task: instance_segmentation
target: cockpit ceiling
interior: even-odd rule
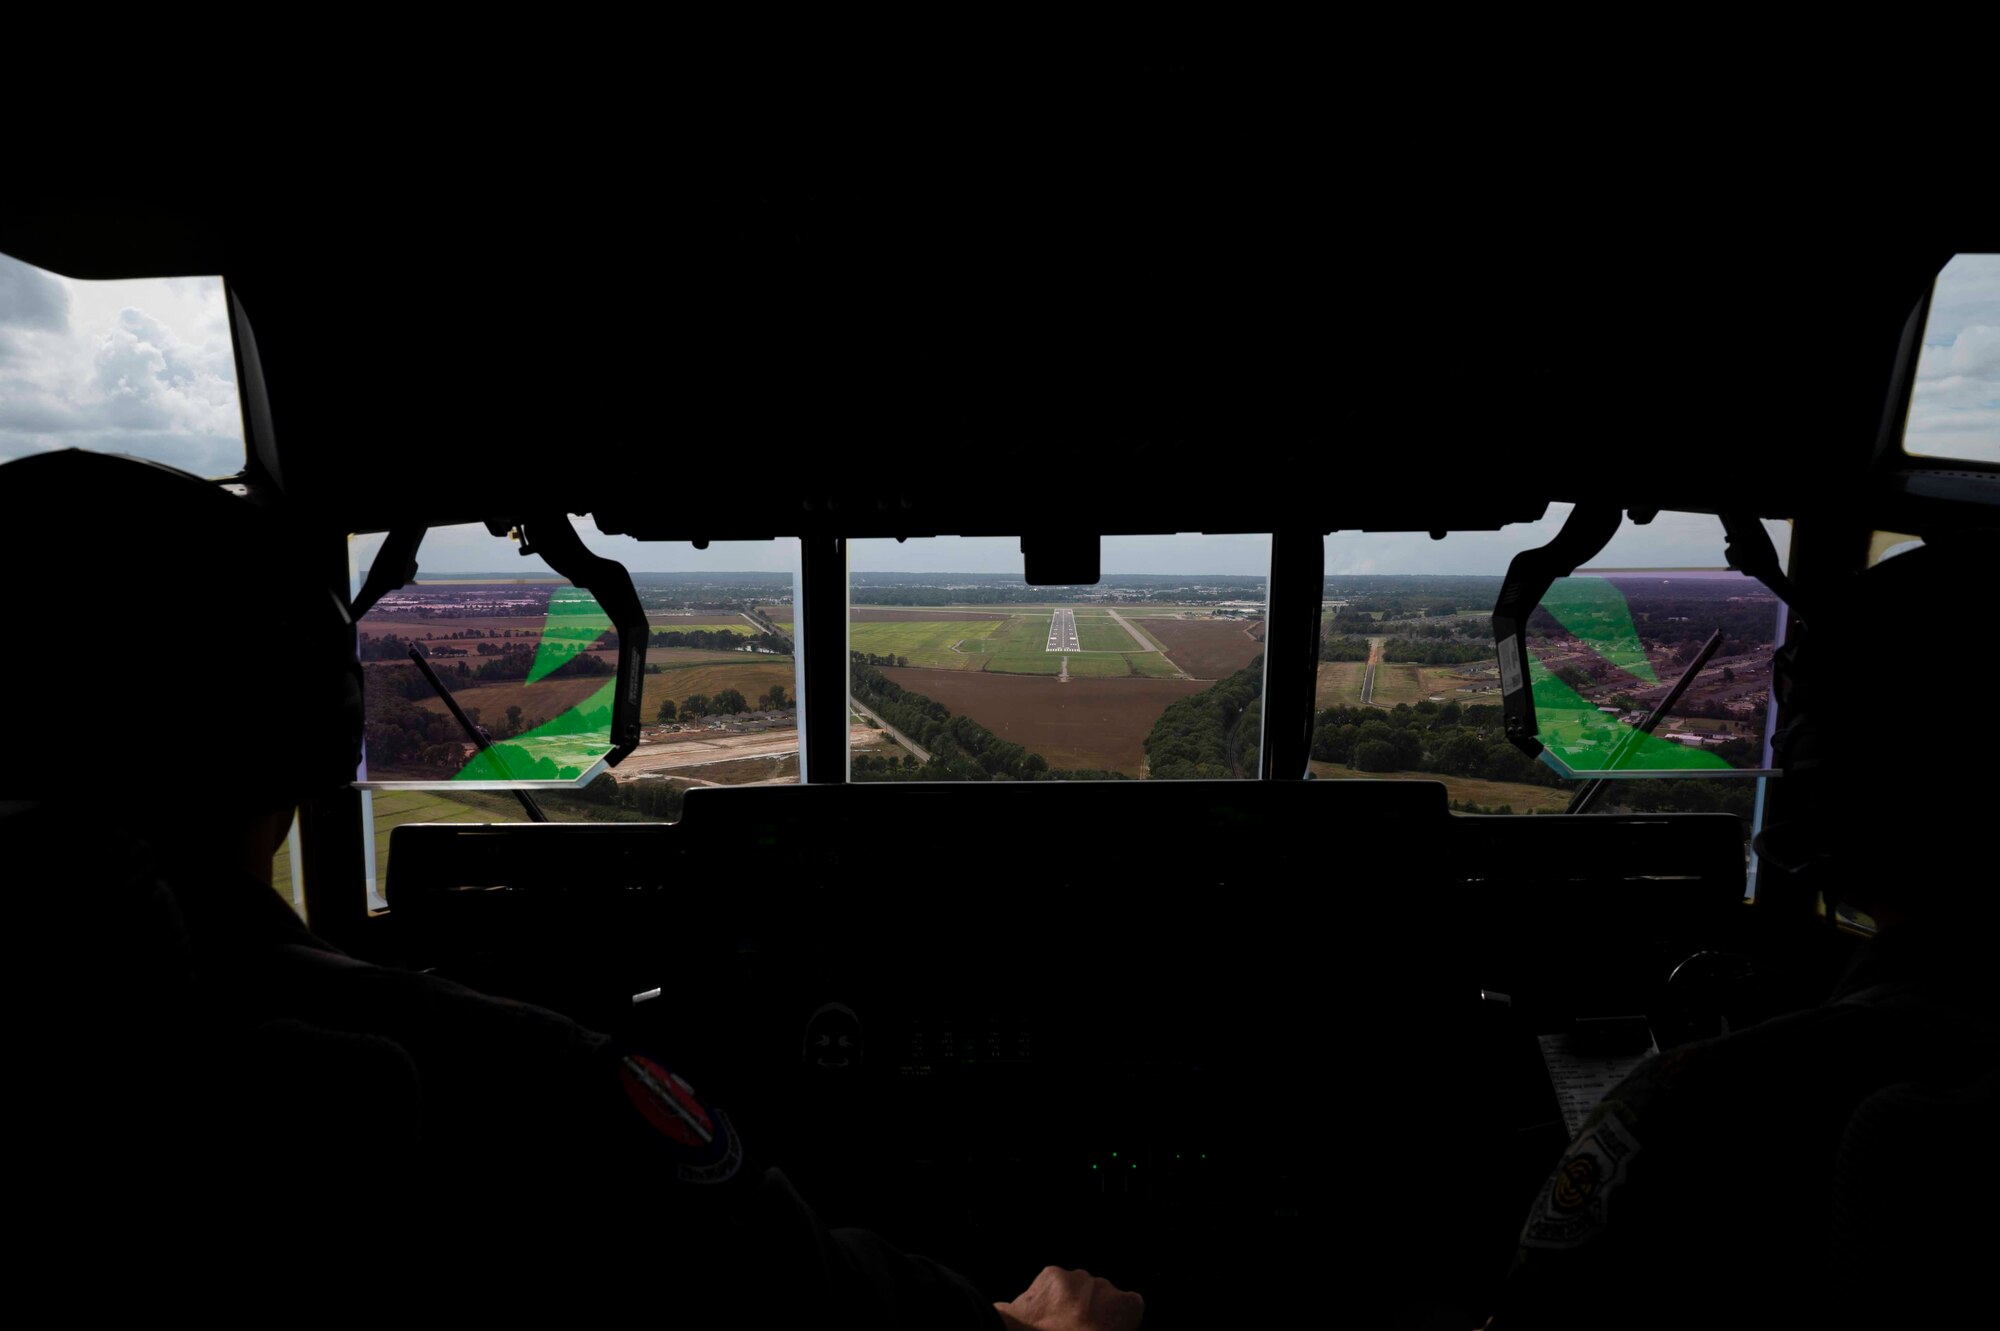
[[[1905,319],[1958,241],[1763,222],[1671,237],[1610,222],[1594,232],[1445,212],[1421,223],[1321,209],[1271,218],[1217,200],[1146,215],[1129,198],[1044,216],[1022,203],[956,212],[930,200],[895,219],[898,196],[787,201],[751,194],[665,216],[524,199],[450,198],[420,191],[394,207],[290,209],[285,225],[201,207],[143,217],[0,209],[0,251],[77,276],[222,271],[256,336],[287,491],[352,527],[469,520],[548,506],[607,513],[635,532],[667,507],[701,520],[650,534],[729,539],[818,531],[885,536],[1072,525],[1080,497],[1096,530],[1272,530],[1281,527],[1493,527],[1558,500],[1788,515],[1867,468]]]

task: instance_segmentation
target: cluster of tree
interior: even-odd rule
[[[1319,658],[1322,662],[1345,661],[1367,661],[1371,650],[1368,638],[1344,634],[1329,633],[1322,636]]]
[[[662,699],[656,714],[657,723],[664,724],[710,715],[734,715],[752,709],[742,693],[734,688],[725,688],[714,696],[695,694],[678,704],[671,698]],[[755,710],[778,711],[795,709],[797,704],[783,686],[774,686],[756,699]]]
[[[1387,661],[1439,665],[1464,664],[1494,658],[1496,649],[1492,640],[1470,641],[1458,638],[1396,636],[1384,643],[1383,659]]]
[[[900,687],[881,674],[862,653],[853,653],[850,688],[854,698],[930,754],[929,762],[921,764],[871,758],[855,760],[854,773],[861,780],[973,781],[986,780],[1122,779],[1122,774],[1098,771],[1058,771],[1050,768],[1045,758],[994,734],[968,717],[954,715],[940,703]]]
[[[1493,706],[1462,708],[1455,702],[1440,705],[1426,700],[1415,705],[1401,704],[1390,710],[1368,707],[1334,707],[1316,715],[1311,750],[1313,760],[1345,765],[1364,772],[1417,771],[1546,786],[1563,784],[1552,769],[1527,757],[1503,738],[1501,709]]]
[[[551,644],[544,652],[567,657],[544,676],[550,678],[576,678],[616,674],[615,665],[583,649]],[[487,660],[471,672],[473,680],[484,682],[525,678],[537,657],[537,651],[532,648],[513,648]]]
[[[1246,668],[1200,692],[1174,702],[1163,713],[1144,743],[1150,775],[1156,779],[1234,778],[1248,775],[1242,768],[1246,748],[1243,736],[1255,737],[1263,676],[1261,655]],[[1254,748],[1248,753],[1254,765]]]
[[[432,774],[447,778],[464,765],[466,738],[449,715],[424,709],[387,693],[379,707],[371,696],[367,710],[364,736],[371,773],[380,777],[397,773]]]
[[[414,641],[395,634],[385,634],[378,637],[362,632],[357,639],[357,656],[361,661],[386,660],[407,660]]]
[[[1529,758],[1504,739],[1502,708],[1486,705],[1438,704],[1427,701],[1386,710],[1369,707],[1335,707],[1320,712],[1315,719],[1311,755],[1317,761],[1342,764],[1363,773],[1413,771],[1547,787],[1570,785],[1546,765]],[[1648,779],[1616,782],[1615,802],[1604,806],[1640,812],[1731,812],[1749,823],[1754,800],[1753,782],[1743,781]],[[1759,740],[1743,739],[1709,749],[1734,765],[1751,765],[1760,753]],[[1511,804],[1488,808],[1466,801],[1452,806],[1466,812],[1512,812]]]
[[[852,654],[856,662],[873,667],[907,667],[909,659],[905,656],[885,655],[857,652]]]
[[[1373,575],[1337,574],[1325,576],[1322,593],[1329,599],[1345,599],[1348,604],[1342,615],[1379,613],[1386,618],[1449,616],[1461,611],[1489,611],[1497,600],[1503,580],[1500,576],[1420,575]]]
[[[676,821],[681,815],[685,790],[670,780],[654,778],[629,778],[621,782],[607,771],[573,794],[564,792],[536,796],[553,811],[559,807],[580,817],[598,820],[643,820]]]

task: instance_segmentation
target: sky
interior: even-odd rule
[[[51,274],[0,254],[0,462],[46,449],[75,446],[148,456],[207,476],[239,471],[245,447],[223,286],[217,277],[91,282]],[[1961,255],[1941,272],[1923,342],[1908,426],[1908,447],[1945,456],[2000,462],[2000,255]],[[1542,521],[1491,532],[1454,533],[1435,543],[1422,533],[1337,533],[1327,538],[1327,573],[1499,574],[1516,551],[1548,541],[1569,509],[1555,504]],[[1269,567],[1267,536],[1182,535],[1105,538],[1101,564],[1106,573],[1259,575]],[[637,571],[787,572],[797,568],[797,542],[718,543],[701,552],[684,543],[644,543],[601,535],[586,518],[576,523],[587,545]],[[1019,573],[1022,559],[1012,537],[856,541],[849,562],[856,571]],[[1723,563],[1720,524],[1713,516],[1662,513],[1648,528],[1627,524],[1595,564],[1602,567],[1712,567]],[[418,564],[431,573],[542,568],[475,525],[428,534]],[[355,562],[364,569],[381,538],[365,535],[354,540]],[[1784,524],[1767,524],[1782,552],[1788,543]]]
[[[1905,431],[1905,447],[1910,453],[2000,463],[2000,254],[1958,255],[1940,272],[1918,362],[1917,378]]]
[[[69,279],[0,255],[0,461],[54,448],[77,447],[141,455],[208,476],[234,474],[244,465],[244,435],[223,285],[219,276],[91,282]]]

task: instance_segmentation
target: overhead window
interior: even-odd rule
[[[1260,753],[1263,636],[1270,543],[1266,535],[1182,535],[1104,537],[1099,582],[1086,586],[1030,586],[1024,581],[1019,541],[1010,537],[854,541],[850,550],[851,776],[856,781],[1255,778]]]
[[[1959,254],[1945,265],[1935,282],[1904,431],[1904,450],[1912,456],[2000,464],[2000,254]]]
[[[245,439],[224,283],[219,276],[98,281],[75,280],[0,254],[0,463],[53,449],[74,447],[144,457],[210,477],[238,474],[245,464]]]

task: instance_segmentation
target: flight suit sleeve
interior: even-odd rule
[[[410,1158],[427,1195],[449,1197],[453,1213],[483,1217],[467,1244],[428,1238],[434,1267],[473,1271],[489,1291],[519,1287],[527,1299],[558,1252],[556,1266],[622,1273],[625,1301],[648,1289],[672,1289],[666,1306],[711,1326],[851,1326],[873,1330],[998,1331],[1001,1323],[990,1299],[957,1273],[862,1230],[827,1228],[780,1170],[760,1159],[727,1110],[685,1080],[663,1052],[625,1046],[545,1009],[479,993],[437,976],[375,967],[323,946],[290,941],[257,989],[274,994],[289,1019],[390,1041],[405,1050],[417,1074],[419,1133]],[[497,1226],[543,1256],[518,1270],[494,1259],[484,1240]]]
[[[903,1252],[868,1230],[826,1227],[779,1169],[763,1165],[743,1140],[727,1110],[709,1101],[647,1051],[615,1050],[621,1091],[647,1143],[636,1155],[678,1212],[681,1243],[687,1250],[712,1253],[706,1274],[714,1293],[748,1325],[828,1325],[878,1328],[999,1329],[1002,1325],[991,1301],[955,1272],[924,1257]]]
[[[1491,1330],[1756,1324],[1765,1316],[1791,1323],[1812,1301],[1832,1147],[1855,1053],[1851,1015],[1823,1007],[1649,1059],[1609,1093],[1587,1120],[1531,1202],[1513,1262],[1495,1305]]]

